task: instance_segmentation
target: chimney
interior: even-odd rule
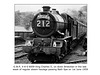
[[[50,11],[50,7],[48,6],[44,6],[42,7],[44,12],[45,10],[46,12]]]

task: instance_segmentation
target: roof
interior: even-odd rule
[[[33,31],[31,26],[28,30],[24,28],[26,27],[22,26],[16,26],[14,28],[16,33],[17,32],[32,32]]]

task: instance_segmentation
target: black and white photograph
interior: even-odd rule
[[[87,23],[87,4],[14,4],[14,42],[15,40],[14,47],[14,64],[87,64],[88,60],[87,59],[88,55],[87,45]]]
[[[100,30],[100,26],[99,21],[100,23],[99,15],[100,17],[100,11],[99,9],[100,5],[100,1],[98,0],[47,0],[2,0],[0,4],[0,34],[1,34],[0,39],[0,69],[0,73],[4,75],[9,75],[7,74],[14,75],[32,75],[34,74],[39,75],[43,74],[44,75],[92,75],[97,74],[95,75],[100,75],[99,69],[100,59],[99,61],[100,53],[100,45],[99,40],[100,42],[100,36],[99,34]]]

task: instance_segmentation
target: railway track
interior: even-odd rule
[[[28,53],[24,53],[21,46],[23,45],[18,45],[16,46],[15,47],[15,60],[21,58],[28,55],[26,54]]]
[[[82,63],[86,63],[87,61],[87,59],[82,59],[80,60],[70,61],[65,64],[75,64]]]
[[[80,56],[82,57],[75,55],[77,54],[72,54],[74,55],[66,55],[62,60],[61,59],[59,63],[64,64],[86,64],[87,62],[87,57],[85,56]]]
[[[15,60],[21,58],[25,56],[26,56],[28,55],[21,52],[20,53],[16,55],[15,53]]]
[[[74,53],[70,54],[71,55],[67,55],[59,62],[58,63],[59,65],[59,63],[63,64],[82,64],[80,63],[84,64],[82,63],[87,63],[87,57],[85,56],[78,56],[76,52],[75,54],[75,50]],[[24,53],[21,46],[23,45],[17,45],[19,46],[15,46],[15,61],[20,61],[21,59],[21,63],[26,63],[24,64],[29,63],[30,63],[28,59],[27,58],[27,53]],[[57,64],[57,63],[50,63],[53,64]],[[41,63],[40,61],[39,63]],[[25,59],[24,60],[24,58],[25,58]],[[36,62],[35,61],[35,63],[36,63]],[[43,63],[43,62],[42,61],[42,63]]]
[[[65,56],[64,59],[62,59],[61,63],[72,64],[86,64],[87,62],[87,56],[82,54],[84,53],[84,51],[83,47],[79,45],[70,53],[70,54]]]

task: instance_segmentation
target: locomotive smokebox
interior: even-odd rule
[[[52,12],[50,12],[50,7],[48,6],[43,6],[42,9],[43,7],[43,12],[40,12],[35,15],[32,21],[32,28],[34,32],[37,36],[44,37],[48,37],[59,31],[63,33],[65,32],[66,27],[65,23],[66,25],[65,21],[61,15],[56,12],[56,9],[52,9]]]
[[[50,11],[50,8],[52,7],[48,6],[44,6],[42,7],[44,12],[45,10],[46,12]]]

